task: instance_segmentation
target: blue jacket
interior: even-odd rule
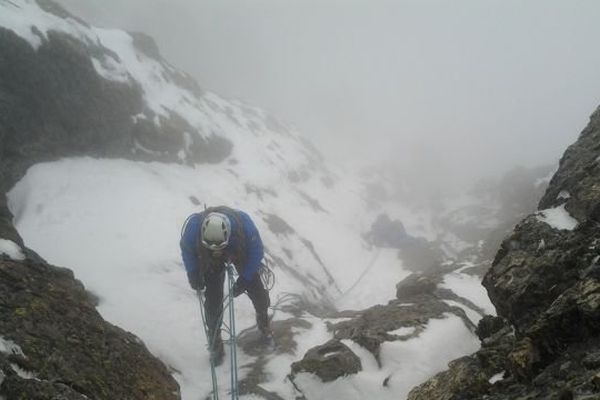
[[[225,258],[231,258],[240,240],[245,240],[245,260],[244,265],[236,265],[237,268],[244,280],[248,282],[252,280],[257,272],[261,263],[264,253],[263,245],[258,231],[252,220],[245,212],[237,210],[231,210],[237,214],[238,218],[229,216],[231,224],[231,234],[229,242],[224,251]],[[199,212],[191,215],[187,220],[184,226],[180,243],[182,258],[188,277],[196,276],[202,271],[206,271],[206,265],[201,265],[202,261],[199,257],[197,248],[201,225],[204,218],[204,212]],[[244,238],[240,237],[238,223],[241,223]]]

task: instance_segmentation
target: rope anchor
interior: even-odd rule
[[[223,330],[230,336],[226,342],[229,348],[230,362],[230,388],[231,400],[239,400],[238,374],[237,353],[237,340],[235,320],[235,316],[234,299],[232,295],[235,281],[235,269],[232,263],[226,263],[226,267],[228,286],[228,294],[223,300],[224,305],[223,310],[218,319],[217,326],[222,326],[225,309],[228,311],[229,323],[225,325]],[[214,343],[219,331],[215,329],[211,338],[207,322],[204,307],[204,291],[197,291],[199,301],[204,332],[208,341],[208,345],[209,349],[212,353]],[[211,353],[210,361],[212,385],[213,386],[212,395],[213,400],[219,400],[218,382],[215,363]]]

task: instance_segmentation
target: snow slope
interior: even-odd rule
[[[320,228],[316,230],[312,208],[300,205],[292,193],[285,193],[269,201],[240,197],[234,179],[219,179],[219,166],[196,168],[156,163],[143,163],[121,160],[99,160],[82,158],[35,165],[9,193],[9,206],[15,217],[16,226],[27,244],[53,263],[73,269],[86,286],[100,297],[99,311],[106,319],[140,336],[152,352],[174,369],[185,400],[209,394],[208,354],[200,324],[197,299],[188,287],[179,253],[178,243],[181,225],[188,214],[198,209],[189,200],[190,194],[217,204],[235,198],[234,205],[247,210],[255,219],[268,249],[274,254],[287,245],[297,259],[297,270],[303,274],[309,274],[311,258],[303,259],[303,250],[272,233],[260,217],[262,212],[276,210],[281,217],[293,221],[295,227],[312,239],[311,230],[329,239],[322,248],[315,243],[337,282],[345,290],[350,284],[349,272],[359,268],[375,254],[361,245],[359,232],[343,223],[343,216],[326,214],[319,217]],[[401,345],[402,351],[391,346],[382,370],[367,369],[355,377],[351,387],[363,387],[353,396],[358,399],[365,390],[382,396],[380,385],[367,384],[369,376],[401,370],[390,390],[393,395],[407,392],[411,386],[442,369],[448,360],[477,349],[476,341],[464,326],[452,318],[431,323],[433,337],[440,339],[436,345],[426,335]],[[272,373],[267,387],[287,398],[293,397],[293,389],[285,380],[290,363],[302,357],[304,351],[329,339],[324,321],[306,315],[313,323],[311,330],[299,330],[297,340],[299,344],[295,354],[273,357],[266,369]],[[395,285],[406,273],[392,257],[384,254],[380,264],[374,267],[371,279],[360,283],[351,297],[362,307],[394,297]],[[271,295],[275,299],[284,292],[301,292],[307,289],[274,265],[278,281]],[[243,329],[254,324],[254,313],[249,300],[243,296],[237,303],[238,327]],[[405,369],[407,358],[420,369]],[[284,312],[277,312],[276,320],[289,318]],[[242,354],[241,365],[251,362],[250,357]],[[220,370],[223,381],[227,381],[227,367]],[[426,348],[421,344],[429,339]]]

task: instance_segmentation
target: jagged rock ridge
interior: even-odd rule
[[[494,260],[492,267],[485,277],[484,284],[500,316],[508,320],[506,327],[491,335],[482,337],[482,349],[475,354],[451,363],[449,370],[440,374],[411,392],[409,400],[440,399],[491,399],[498,400],[519,398],[552,399],[594,399],[600,397],[600,363],[596,362],[600,349],[600,215],[600,108],[591,117],[590,122],[575,143],[569,147],[560,161],[560,165],[539,205],[539,211],[525,218],[504,241]]]

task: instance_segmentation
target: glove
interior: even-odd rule
[[[246,283],[243,278],[239,276],[233,286],[233,288],[232,293],[234,297],[237,297],[246,291]]]
[[[203,276],[198,273],[199,272],[193,272],[195,273],[188,274],[188,281],[192,289],[197,291],[201,291],[205,289],[205,284]]]

